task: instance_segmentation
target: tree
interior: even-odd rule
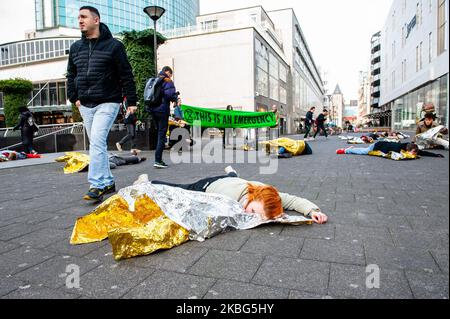
[[[154,29],[148,29],[143,31],[136,31],[122,32],[122,41],[126,49],[129,61],[132,67],[135,79],[139,106],[138,113],[137,113],[139,120],[145,118],[145,108],[143,99],[145,86],[148,79],[155,76],[154,49]],[[158,45],[165,43],[166,38],[157,32],[157,39]]]
[[[30,93],[32,92],[33,88],[32,82],[24,79],[17,78],[15,79],[4,80],[0,81],[0,92],[3,92],[4,96],[4,110],[6,121],[6,126],[16,126],[19,115],[19,108],[27,105]]]

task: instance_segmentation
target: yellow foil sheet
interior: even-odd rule
[[[161,210],[148,196],[144,195],[136,199],[135,206],[135,212],[130,212],[127,202],[120,195],[115,195],[104,202],[100,205],[89,215],[78,219],[75,225],[70,242],[73,245],[84,244],[96,242],[109,238],[112,246],[114,256],[116,260],[150,254],[160,249],[168,249],[181,244],[189,240],[189,232],[165,216]]]
[[[272,141],[261,142],[262,145],[268,145],[271,147],[283,147],[290,153],[294,156],[300,155],[304,151],[306,146],[304,141],[298,140],[294,140],[287,138],[279,138],[281,139],[271,140]]]
[[[382,157],[384,158],[398,161],[403,160],[414,160],[420,158],[416,155],[414,155],[406,151],[402,150],[401,149],[401,153],[391,152],[387,154],[384,153],[380,151],[373,151],[369,152],[369,156]]]
[[[64,173],[67,174],[72,174],[83,171],[86,167],[88,167],[90,160],[89,156],[85,154],[73,152],[68,152],[65,156],[55,159],[56,162],[65,162],[66,166],[64,168]]]
[[[128,229],[115,229],[109,232],[109,240],[113,249],[113,254],[115,259],[118,260],[151,254],[157,250],[168,249],[181,245],[189,240],[189,232],[185,229],[166,217],[162,216],[151,221],[143,227],[132,228]]]

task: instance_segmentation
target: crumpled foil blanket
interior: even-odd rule
[[[304,141],[300,140],[295,140],[287,138],[280,138],[273,140],[260,142],[261,145],[267,146],[269,147],[278,149],[280,147],[284,147],[287,151],[287,152],[292,154],[294,156],[300,155],[304,151],[306,146]]]
[[[64,173],[67,174],[73,174],[85,170],[89,165],[90,160],[89,155],[83,154],[84,153],[72,152],[68,152],[65,154],[66,155],[59,158],[55,159],[56,162],[65,162],[66,164],[64,168]]]
[[[143,255],[147,255],[161,249],[169,249],[190,240],[204,241],[221,233],[233,230],[246,230],[270,223],[279,223],[295,225],[311,225],[313,221],[303,216],[293,216],[285,214],[282,218],[272,221],[261,220],[258,215],[246,213],[239,203],[222,195],[188,191],[178,188],[162,185],[153,185],[149,182],[121,189],[119,193],[101,204],[89,215],[78,219],[72,232],[71,244],[82,244],[96,242],[108,238],[112,246],[115,259],[118,260]]]
[[[395,152],[390,152],[386,154],[380,151],[375,151],[369,152],[369,156],[381,157],[387,159],[396,160],[394,161],[407,160],[414,160],[420,158],[416,155],[413,155],[410,153],[402,150],[401,153]]]

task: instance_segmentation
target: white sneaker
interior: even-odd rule
[[[132,184],[134,185],[138,185],[142,184],[149,183],[149,179],[148,174],[143,174],[139,176],[137,180]]]
[[[122,152],[123,150],[120,143],[116,143],[116,147],[119,152]]]
[[[137,156],[141,153],[142,153],[142,151],[138,149],[131,149],[130,152],[132,155]]]
[[[229,166],[225,168],[225,171],[227,174],[234,173],[237,175],[238,175],[237,171],[231,166]]]

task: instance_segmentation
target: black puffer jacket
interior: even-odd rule
[[[127,97],[128,105],[135,106],[137,101],[136,94],[136,88],[131,67],[128,61],[125,49],[122,43],[114,38],[106,25],[102,23],[100,25],[100,37],[97,39],[88,39],[83,35],[81,40],[77,41],[71,46],[70,51],[67,74],[68,84],[68,95],[71,102],[74,103],[79,100],[83,106],[90,107],[95,107],[100,104],[105,103],[121,103],[123,100],[123,95]]]

